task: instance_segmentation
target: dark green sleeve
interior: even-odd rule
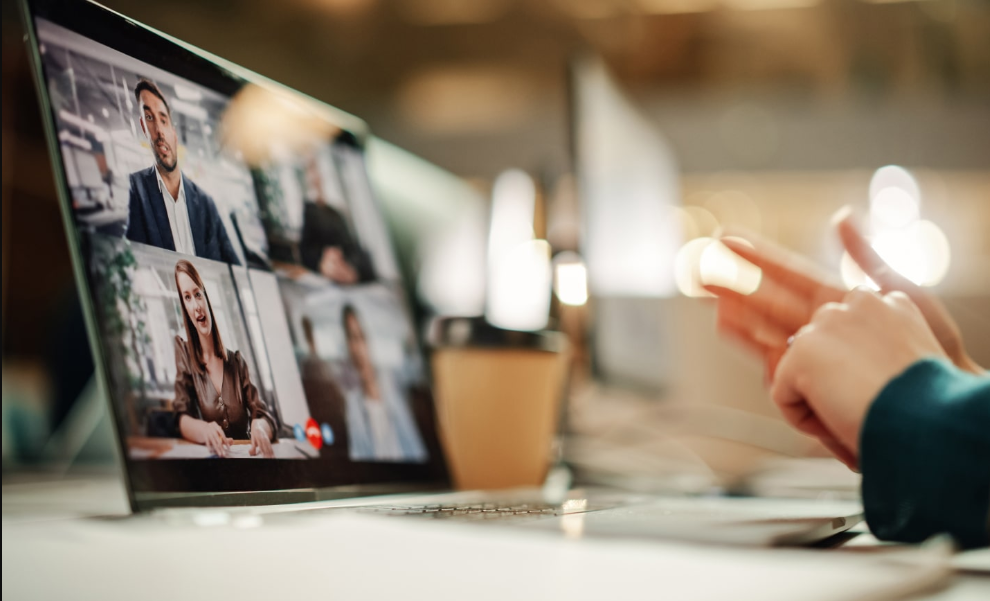
[[[886,385],[870,407],[861,433],[860,464],[863,477],[862,490],[866,520],[873,533],[880,539],[908,542],[918,542],[938,533],[949,533],[965,548],[990,545],[990,396],[990,379],[966,373],[941,360],[925,359],[914,364]]]

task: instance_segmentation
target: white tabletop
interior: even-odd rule
[[[43,477],[5,478],[3,489],[3,597],[22,599],[204,598],[208,596],[291,597],[319,595],[337,598],[555,598],[796,599],[827,600],[892,598],[923,587],[927,591],[912,598],[948,601],[990,598],[990,573],[955,571],[945,551],[879,544],[867,534],[857,535],[839,549],[740,549],[659,541],[573,540],[537,532],[328,512],[303,518],[201,520],[200,527],[151,515],[106,519],[129,514],[124,489],[113,475],[89,476],[52,481]]]

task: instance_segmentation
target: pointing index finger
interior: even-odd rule
[[[817,267],[800,259],[793,253],[766,241],[760,240],[758,245],[752,248],[740,239],[729,236],[720,238],[720,242],[737,255],[761,269],[763,277],[778,281],[805,297],[814,298],[823,286],[825,279],[819,276]]]

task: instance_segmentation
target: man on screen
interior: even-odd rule
[[[169,105],[158,86],[149,80],[141,79],[134,90],[141,117],[141,129],[147,137],[155,158],[155,164],[148,168],[131,174],[128,224],[125,236],[130,240],[182,253],[239,265],[240,261],[235,251],[212,198],[188,178],[183,177],[178,164],[178,141]]]

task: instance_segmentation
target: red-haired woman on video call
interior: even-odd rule
[[[252,384],[247,364],[239,351],[230,351],[225,348],[215,321],[214,313],[203,281],[193,264],[182,259],[175,265],[175,282],[183,309],[186,339],[175,336],[176,375],[174,408],[178,417],[178,430],[183,439],[206,445],[217,457],[225,457],[234,439],[251,439],[250,454],[274,457],[272,442],[275,438],[275,422],[265,403],[259,396],[257,388]]]

